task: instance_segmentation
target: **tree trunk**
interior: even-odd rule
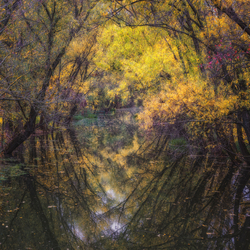
[[[26,123],[24,127],[25,127],[25,129],[24,131],[17,134],[7,146],[4,150],[4,156],[7,157],[11,157],[14,150],[26,140],[28,139],[30,135],[34,132],[35,128],[35,124],[37,115],[36,109],[35,111],[34,107],[31,107],[31,109],[29,119]]]

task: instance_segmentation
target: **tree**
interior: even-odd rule
[[[1,52],[1,107],[4,120],[12,129],[13,134],[4,147],[3,152],[5,156],[10,156],[14,150],[26,140],[35,130],[37,117],[40,117],[41,124],[45,122],[46,124],[56,117],[59,120],[60,115],[56,116],[64,105],[65,109],[65,100],[70,101],[70,97],[74,99],[73,103],[67,107],[70,116],[74,115],[76,108],[75,104],[81,102],[84,97],[80,93],[80,87],[87,77],[95,41],[95,35],[93,31],[98,21],[98,15],[95,11],[98,1],[52,1],[32,1],[4,2],[2,8],[7,10],[2,12],[3,18],[1,37],[2,37]],[[69,52],[74,45],[74,41],[79,40],[81,36],[83,48],[78,49],[78,55],[75,51],[71,58]]]

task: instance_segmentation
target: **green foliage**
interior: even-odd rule
[[[76,115],[72,118],[76,121],[78,121],[83,119],[84,117],[82,115],[78,114],[79,115]]]
[[[185,150],[186,152],[188,144],[187,141],[184,139],[186,138],[173,138],[175,139],[171,139],[168,144],[170,149],[171,150],[175,151],[175,150],[184,152]]]
[[[26,173],[23,169],[24,165],[22,164],[18,164],[14,165],[1,165],[0,174],[0,180],[2,180],[3,181],[8,179],[9,178],[15,178],[26,174]]]
[[[10,176],[13,177],[17,177],[23,175],[24,175],[27,173],[21,169],[23,166],[24,165],[19,164],[11,167],[10,168]]]

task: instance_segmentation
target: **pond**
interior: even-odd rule
[[[227,159],[222,155],[207,155],[198,147],[192,146],[189,140],[178,133],[173,126],[156,128],[155,130],[145,130],[138,125],[133,114],[127,113],[118,117],[97,119],[93,123],[86,119],[75,122],[73,126],[67,129],[57,129],[52,133],[33,136],[18,149],[14,158],[2,161],[0,171],[0,243],[1,249],[42,249],[116,249],[120,250],[127,249],[235,249],[235,236],[244,250],[247,243],[246,217],[241,218],[241,210],[238,215],[241,232],[235,235],[233,230],[234,202],[235,193],[233,182],[237,176],[237,170],[231,169]],[[249,190],[244,188],[245,196],[242,202],[249,203]]]

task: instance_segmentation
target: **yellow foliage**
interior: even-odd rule
[[[210,86],[207,82],[197,81],[190,79],[179,83],[174,87],[170,87],[168,86],[157,95],[150,98],[145,104],[145,110],[139,117],[140,121],[147,127],[152,127],[155,122],[172,122],[178,119],[182,119],[188,122],[188,121],[206,123],[211,123],[226,116],[237,107],[242,106],[250,107],[249,99],[244,100],[240,100],[239,96],[235,95],[225,86],[221,86],[218,91],[220,93],[216,95],[214,88]],[[226,95],[222,93],[228,93]]]

